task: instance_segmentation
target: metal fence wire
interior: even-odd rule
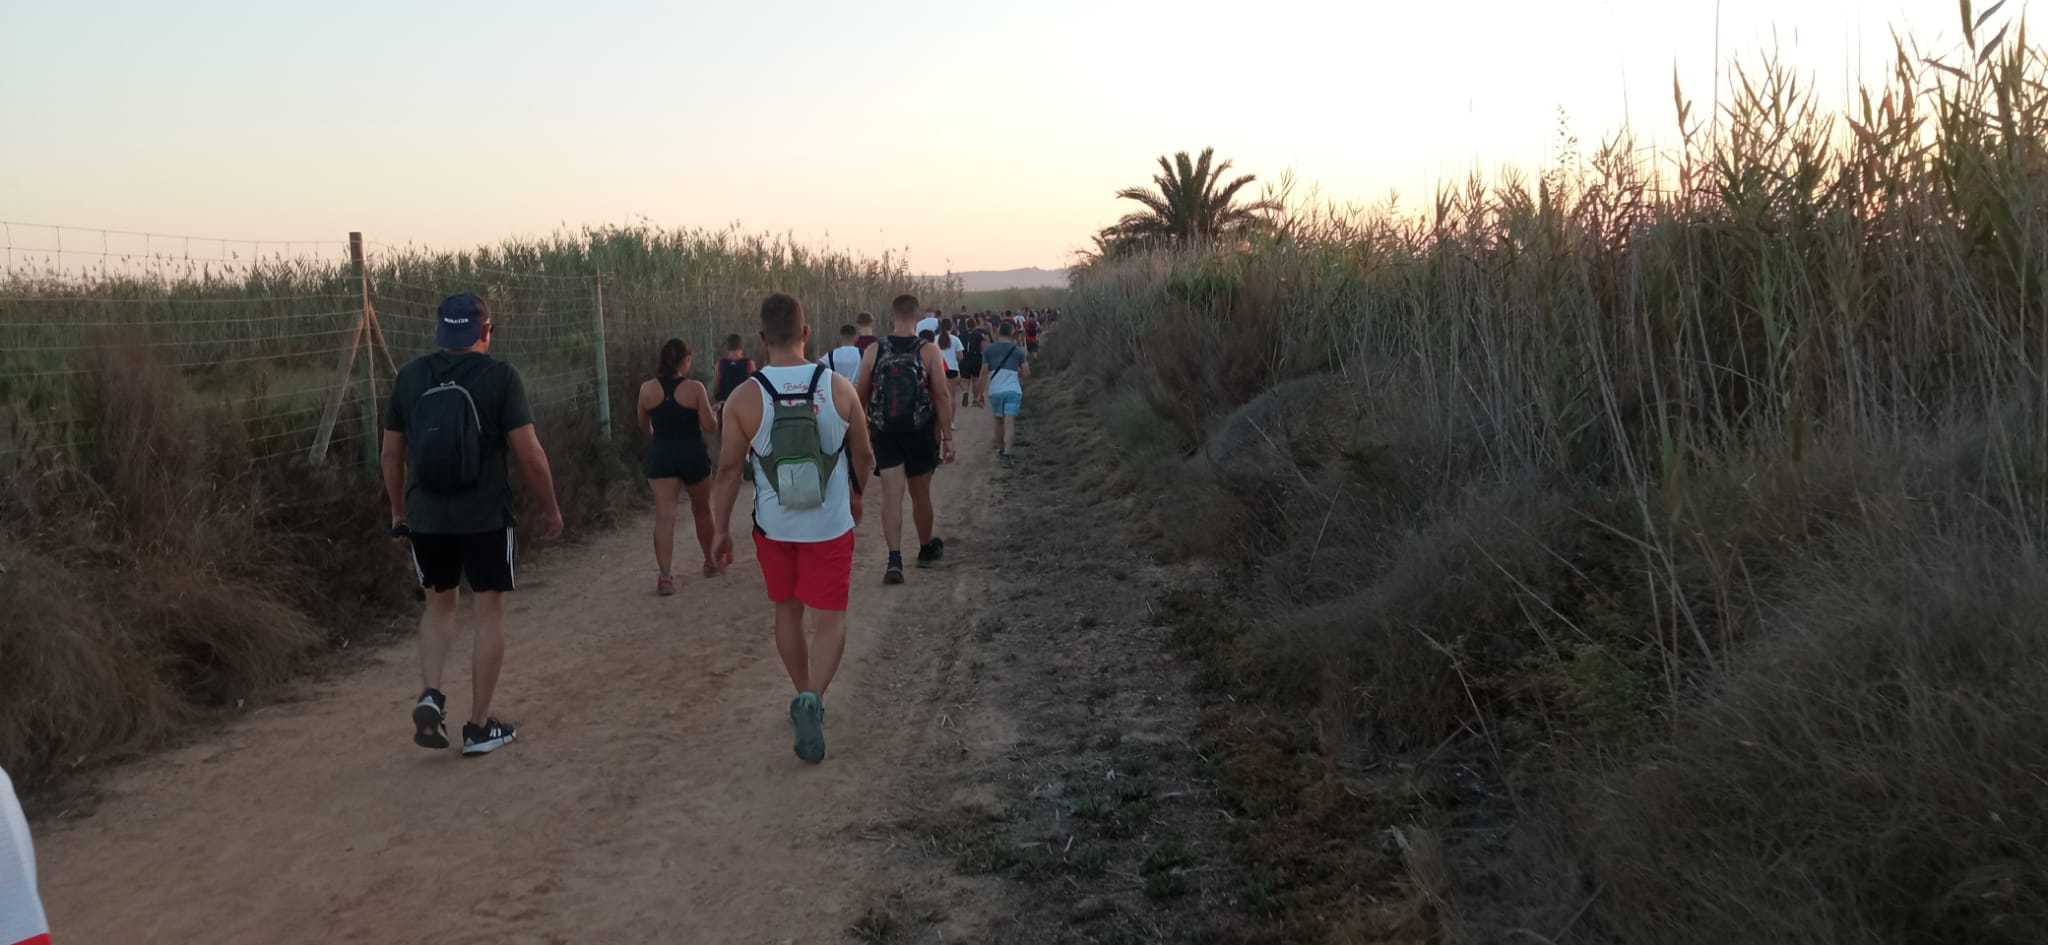
[[[700,242],[623,276],[602,271],[595,256],[600,233],[587,233],[588,245],[552,244],[548,258],[430,253],[366,242],[356,233],[344,241],[223,240],[0,221],[0,474],[37,464],[75,461],[94,446],[92,391],[141,363],[177,372],[190,407],[212,409],[246,436],[251,462],[377,460],[383,403],[397,367],[434,349],[435,309],[448,294],[472,290],[488,298],[495,328],[491,354],[519,368],[536,412],[588,411],[606,436],[631,420],[633,389],[652,369],[653,353],[664,338],[681,337],[690,345],[699,377],[717,356],[718,340],[749,323],[748,310],[770,289],[793,288],[806,298],[821,338],[857,310],[876,310],[892,292],[924,289],[938,302],[958,300],[957,287],[918,281],[896,260],[811,259],[803,249],[733,234],[689,234]],[[681,238],[659,232],[642,241]]]

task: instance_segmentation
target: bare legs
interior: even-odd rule
[[[930,544],[933,538],[934,520],[934,509],[930,491],[932,478],[930,474],[917,477],[912,477],[907,480],[908,489],[912,502],[914,523],[921,547]]]
[[[688,493],[697,538],[704,557],[706,573],[711,574],[716,570],[712,560],[712,547],[714,528],[711,513],[711,477],[706,478],[685,487]]]
[[[798,693],[809,692],[822,696],[835,676],[844,652],[846,636],[846,615],[844,611],[809,610],[797,599],[775,602],[775,623],[777,648],[793,686]],[[803,625],[807,613],[811,616],[812,634],[807,641]]]
[[[426,595],[426,606],[420,622],[420,662],[423,687],[442,692],[445,658],[454,636],[459,596],[458,590],[436,591],[429,589]]]
[[[502,666],[505,645],[504,630],[504,594],[499,592],[474,593],[475,638],[473,660],[473,703],[470,722],[480,726],[486,722]]]
[[[902,510],[905,488],[905,471],[902,465],[881,470],[879,474],[883,490],[883,527],[886,545],[891,553],[901,553]]]
[[[504,651],[504,594],[496,592],[474,593],[473,707],[470,722],[480,725],[485,722],[502,667]],[[442,691],[445,659],[454,635],[459,591],[451,589],[446,591],[428,591],[426,610],[422,616],[420,649],[422,682],[426,688]]]
[[[655,503],[655,513],[653,529],[653,544],[659,572],[664,575],[672,574],[673,542],[679,496],[683,487],[681,480],[676,478],[649,479]],[[693,492],[693,511],[697,514],[700,537],[707,523],[708,513],[701,509],[702,504]]]
[[[934,526],[934,513],[930,490],[931,474],[906,478],[903,466],[882,470],[880,474],[884,492],[883,515],[883,527],[886,543],[890,552],[900,553],[902,546],[902,509],[904,493],[908,492],[912,503],[914,523],[921,546],[931,543]]]

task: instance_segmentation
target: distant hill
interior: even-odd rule
[[[1020,268],[1000,271],[971,271],[954,274],[962,281],[964,292],[978,292],[1017,288],[1066,288],[1068,281],[1067,269]]]

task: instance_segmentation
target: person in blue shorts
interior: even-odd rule
[[[1017,421],[1022,401],[1022,381],[1030,376],[1029,355],[1015,343],[1016,327],[1011,321],[1001,321],[996,326],[998,340],[983,351],[984,368],[987,373],[987,400],[994,420],[995,442],[1001,464],[1006,468],[1014,465],[1013,452]]]

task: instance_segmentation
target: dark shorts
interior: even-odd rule
[[[982,359],[978,356],[963,356],[960,362],[959,375],[964,378],[973,379],[978,378],[981,373],[983,364]]]
[[[956,379],[960,376],[960,370],[948,369],[945,374],[949,380]]]
[[[453,590],[465,581],[473,592],[509,592],[515,589],[514,555],[515,544],[513,531],[510,527],[494,531],[466,534],[415,534],[410,537],[413,560],[423,588],[435,591]]]
[[[1026,343],[1027,353],[1036,355],[1039,351],[1039,341],[1035,340],[1028,340]]]
[[[695,485],[708,477],[714,469],[701,437],[696,442],[668,440],[657,438],[649,442],[645,473],[647,479],[679,478],[686,485]]]
[[[938,467],[940,459],[939,443],[935,428],[906,434],[873,433],[871,437],[877,472],[903,466],[906,476],[913,478],[929,475]]]

